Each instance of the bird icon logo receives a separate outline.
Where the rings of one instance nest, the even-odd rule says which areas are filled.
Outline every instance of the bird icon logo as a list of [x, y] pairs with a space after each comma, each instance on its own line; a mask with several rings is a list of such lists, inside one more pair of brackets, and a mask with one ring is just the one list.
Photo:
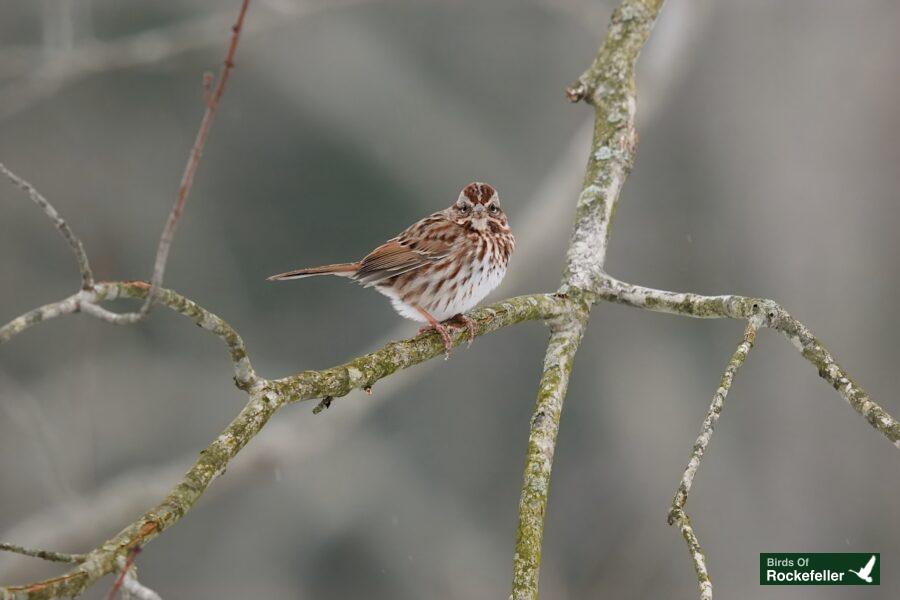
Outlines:
[[852, 569], [848, 569], [849, 572], [853, 573], [862, 580], [868, 583], [872, 583], [873, 579], [871, 574], [876, 562], [876, 556], [872, 555], [865, 566], [858, 571]]

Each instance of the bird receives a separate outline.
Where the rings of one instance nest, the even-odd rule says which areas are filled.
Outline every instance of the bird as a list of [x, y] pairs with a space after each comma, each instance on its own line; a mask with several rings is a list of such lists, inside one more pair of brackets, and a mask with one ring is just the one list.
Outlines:
[[852, 569], [848, 569], [848, 571], [853, 573], [862, 580], [868, 583], [872, 583], [873, 579], [871, 573], [874, 567], [876, 560], [876, 556], [873, 554], [865, 566], [858, 571]]
[[269, 277], [269, 281], [283, 281], [322, 275], [332, 275], [348, 278], [366, 287], [370, 287], [388, 297], [398, 315], [427, 325], [419, 331], [435, 330], [441, 337], [445, 348], [445, 358], [449, 358], [452, 342], [448, 327], [464, 326], [468, 331], [470, 345], [475, 335], [474, 322], [464, 315], [501, 283], [506, 273], [509, 260], [515, 246], [515, 241], [495, 187], [478, 181], [467, 184], [460, 192], [455, 202], [445, 209], [423, 218], [375, 249], [358, 261], [291, 270]]

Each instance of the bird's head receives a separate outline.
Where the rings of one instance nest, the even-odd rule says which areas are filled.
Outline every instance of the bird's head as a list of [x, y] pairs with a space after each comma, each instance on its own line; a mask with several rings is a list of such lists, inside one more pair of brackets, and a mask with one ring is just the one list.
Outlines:
[[473, 182], [463, 188], [457, 200], [447, 211], [451, 220], [464, 227], [480, 231], [491, 231], [498, 232], [508, 227], [507, 219], [500, 206], [498, 194], [494, 187], [486, 183], [478, 182]]

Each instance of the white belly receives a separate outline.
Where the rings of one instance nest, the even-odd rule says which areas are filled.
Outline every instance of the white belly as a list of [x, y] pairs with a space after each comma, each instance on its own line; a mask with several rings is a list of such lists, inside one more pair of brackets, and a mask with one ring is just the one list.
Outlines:
[[[439, 321], [443, 321], [461, 313], [467, 312], [473, 308], [501, 283], [506, 271], [506, 266], [496, 265], [492, 267], [487, 254], [485, 259], [469, 267], [462, 268], [454, 279], [458, 284], [455, 290], [451, 292], [452, 282], [445, 283], [437, 293], [429, 293], [436, 287], [436, 283], [443, 273], [439, 272], [421, 299], [421, 307]], [[394, 308], [401, 316], [419, 322], [427, 322], [426, 318], [412, 306], [402, 301], [393, 289], [386, 287], [377, 287], [378, 291], [389, 297]]]

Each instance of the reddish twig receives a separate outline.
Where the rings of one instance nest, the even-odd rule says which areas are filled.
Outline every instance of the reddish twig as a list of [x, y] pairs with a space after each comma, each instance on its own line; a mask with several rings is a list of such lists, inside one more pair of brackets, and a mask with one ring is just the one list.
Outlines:
[[106, 600], [113, 600], [121, 587], [128, 572], [133, 565], [137, 555], [141, 550], [141, 546], [134, 546], [128, 554], [124, 565], [119, 575], [107, 596]]
[[[158, 245], [151, 282], [151, 290], [136, 319], [144, 318], [150, 310], [162, 283], [169, 252], [179, 220], [190, 192], [208, 135], [231, 71], [234, 67], [234, 59], [248, 6], [250, 0], [242, 0], [241, 9], [233, 26], [231, 39], [215, 89], [205, 94], [206, 109], [181, 179], [177, 198], [169, 215]], [[205, 88], [207, 79], [203, 81]]]

